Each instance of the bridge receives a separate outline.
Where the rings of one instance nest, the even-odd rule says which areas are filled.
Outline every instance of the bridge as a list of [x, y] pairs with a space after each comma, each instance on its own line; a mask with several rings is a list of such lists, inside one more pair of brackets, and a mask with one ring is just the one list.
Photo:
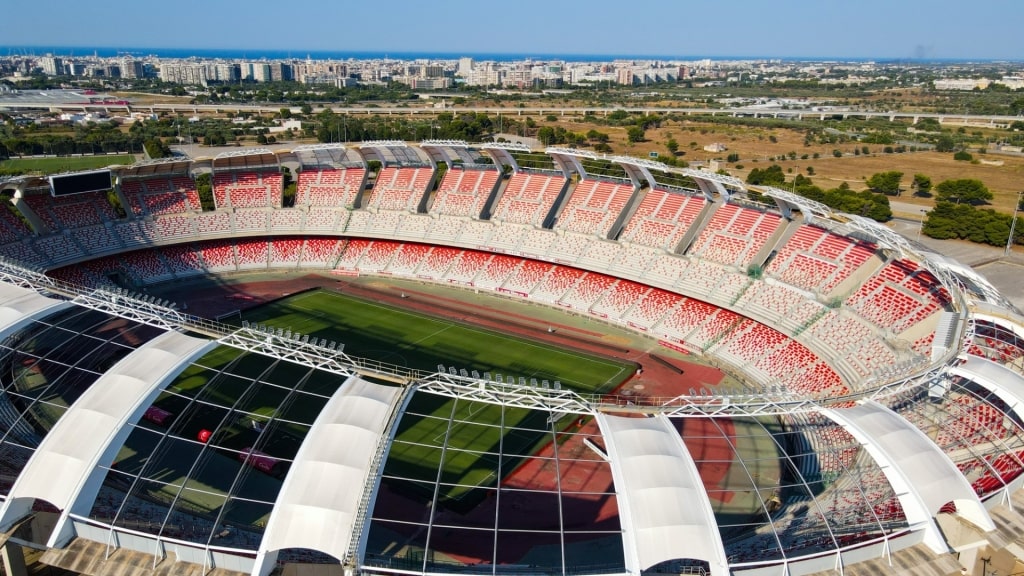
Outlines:
[[[844, 109], [817, 110], [750, 107], [723, 108], [588, 106], [571, 107], [561, 106], [503, 107], [457, 106], [448, 105], [443, 108], [436, 108], [431, 105], [411, 106], [329, 106], [315, 110], [330, 109], [333, 113], [345, 115], [419, 115], [432, 116], [442, 112], [478, 113], [509, 116], [586, 115], [606, 116], [617, 111], [645, 114], [669, 114], [796, 119], [816, 119], [822, 121], [835, 117], [846, 119], [852, 117], [868, 119], [881, 118], [890, 120], [909, 119], [915, 124], [922, 119], [931, 118], [941, 123], [986, 125], [994, 127], [1005, 127], [1016, 121], [1024, 121], [1024, 116], [968, 114], [948, 114], [917, 112], [871, 111]], [[168, 112], [173, 114], [228, 113], [277, 113], [283, 108], [288, 108], [295, 114], [301, 113], [300, 107], [283, 104], [189, 104], [171, 103], [129, 104], [58, 102], [20, 98], [16, 100], [0, 97], [0, 110], [30, 110], [37, 109], [61, 111], [147, 112], [151, 113]]]

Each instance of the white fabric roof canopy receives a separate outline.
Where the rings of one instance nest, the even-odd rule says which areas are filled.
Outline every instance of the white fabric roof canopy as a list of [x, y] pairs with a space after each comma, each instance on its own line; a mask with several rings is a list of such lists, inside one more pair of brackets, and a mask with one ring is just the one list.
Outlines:
[[1010, 409], [1020, 417], [1024, 419], [1024, 377], [1010, 369], [994, 361], [969, 354], [960, 365], [948, 369], [950, 373], [967, 378], [989, 390], [1007, 404]]
[[290, 548], [315, 549], [343, 561], [349, 551], [355, 521], [375, 456], [393, 408], [401, 394], [400, 388], [369, 383], [356, 376], [351, 376], [321, 411], [298, 452], [280, 491], [259, 549], [254, 574], [266, 574], [273, 570], [278, 550]]
[[898, 414], [874, 401], [864, 401], [853, 407], [821, 410], [823, 414], [842, 426], [861, 443], [878, 464], [898, 497], [911, 527], [924, 527], [926, 544], [937, 552], [946, 552], [947, 545], [933, 518], [946, 503], [954, 501], [960, 515], [985, 531], [995, 530], [995, 526], [971, 486], [948, 456], [922, 432]]
[[0, 335], [5, 334], [25, 321], [42, 314], [49, 310], [55, 310], [71, 305], [66, 302], [45, 297], [33, 290], [4, 282], [0, 282]]
[[[0, 526], [8, 526], [26, 515], [31, 509], [33, 499], [41, 499], [62, 510], [62, 522], [71, 511], [87, 514], [89, 510], [72, 510], [81, 495], [83, 506], [90, 506], [106, 473], [96, 465], [111, 462], [132, 429], [127, 423], [138, 419], [162, 388], [180, 371], [180, 367], [212, 346], [212, 342], [171, 331], [158, 336], [122, 359], [105, 373], [74, 402], [42, 441], [13, 486], [4, 507], [0, 509]], [[58, 537], [59, 527], [53, 532], [53, 538]]]
[[619, 505], [627, 569], [634, 574], [665, 561], [683, 558], [706, 560], [710, 565], [711, 575], [728, 575], [727, 559], [713, 510], [693, 459], [671, 421], [663, 415], [650, 418], [625, 418], [598, 413], [597, 418], [607, 446]]

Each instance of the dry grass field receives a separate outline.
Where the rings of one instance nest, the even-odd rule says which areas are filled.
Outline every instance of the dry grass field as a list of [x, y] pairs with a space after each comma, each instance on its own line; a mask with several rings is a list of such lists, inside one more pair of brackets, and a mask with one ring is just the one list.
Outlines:
[[[975, 158], [985, 161], [1002, 162], [1001, 166], [952, 160], [953, 154], [927, 151], [884, 154], [882, 145], [866, 144], [871, 154], [853, 155], [853, 151], [866, 145], [858, 143], [804, 145], [804, 133], [800, 130], [717, 124], [687, 120], [662, 123], [660, 128], [647, 130], [645, 143], [628, 143], [625, 127], [597, 126], [576, 119], [561, 119], [553, 124], [575, 132], [585, 133], [592, 129], [609, 134], [614, 153], [646, 158], [651, 151], [667, 156], [666, 142], [673, 137], [679, 145], [679, 160], [691, 161], [724, 160], [728, 154], [739, 154], [738, 163], [721, 162], [720, 167], [741, 178], [745, 178], [751, 169], [778, 164], [790, 175], [803, 174], [823, 188], [833, 188], [846, 181], [855, 191], [866, 188], [863, 182], [874, 173], [895, 170], [904, 172], [903, 185], [909, 189], [914, 174], [926, 174], [936, 184], [947, 179], [970, 178], [981, 180], [996, 195], [991, 207], [1004, 212], [1012, 212], [1017, 193], [1024, 189], [1024, 156], [974, 153]], [[900, 201], [928, 206], [934, 203], [932, 199], [915, 197], [907, 191], [901, 196]], [[723, 153], [705, 152], [702, 147], [715, 142], [725, 144], [729, 150]], [[796, 153], [796, 160], [768, 160], [791, 153]], [[844, 155], [838, 158], [833, 156], [833, 150], [841, 150]], [[809, 175], [808, 167], [813, 168], [813, 175]], [[550, 124], [542, 121], [538, 125]]]

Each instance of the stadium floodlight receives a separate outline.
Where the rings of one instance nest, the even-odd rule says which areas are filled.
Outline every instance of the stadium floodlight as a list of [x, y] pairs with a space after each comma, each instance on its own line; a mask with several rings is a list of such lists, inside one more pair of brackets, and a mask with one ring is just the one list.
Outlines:
[[544, 150], [544, 154], [557, 154], [588, 158], [590, 159], [597, 160], [601, 158], [596, 153], [584, 150], [580, 150], [572, 148], [558, 147], [549, 147]]
[[347, 147], [341, 143], [322, 143], [318, 144], [309, 144], [297, 146], [292, 150], [294, 153], [306, 151], [333, 150], [343, 150]]
[[157, 304], [152, 296], [134, 295], [124, 290], [108, 290], [96, 289], [91, 291], [79, 293], [71, 301], [83, 307], [107, 313], [148, 325], [171, 330], [176, 330], [184, 326], [188, 320], [180, 312]]
[[528, 145], [508, 142], [502, 143], [486, 143], [479, 147], [482, 149], [491, 149], [504, 150], [512, 152], [532, 153], [532, 149]]
[[799, 207], [802, 212], [810, 213], [825, 219], [832, 218], [833, 212], [831, 208], [819, 202], [804, 197], [785, 190], [769, 186], [758, 187], [763, 195], [772, 197], [795, 206]]
[[399, 140], [377, 140], [375, 141], [365, 141], [359, 145], [359, 149], [370, 148], [406, 148], [409, 146], [406, 142]]
[[695, 179], [702, 179], [707, 181], [716, 182], [722, 185], [738, 190], [746, 190], [746, 184], [741, 179], [731, 176], [703, 170], [698, 170], [689, 168], [685, 168], [680, 173]]
[[421, 146], [428, 146], [456, 148], [468, 148], [469, 144], [465, 141], [461, 140], [451, 140], [429, 139], [427, 140], [422, 140], [420, 143]]
[[238, 150], [219, 153], [214, 158], [215, 160], [220, 159], [236, 158], [243, 157], [254, 156], [273, 155], [273, 151], [263, 148], [249, 148], [251, 149]]
[[663, 172], [681, 173], [680, 169], [672, 167], [666, 164], [647, 159], [627, 157], [628, 156], [611, 156], [607, 158], [613, 162], [620, 164], [627, 164]]

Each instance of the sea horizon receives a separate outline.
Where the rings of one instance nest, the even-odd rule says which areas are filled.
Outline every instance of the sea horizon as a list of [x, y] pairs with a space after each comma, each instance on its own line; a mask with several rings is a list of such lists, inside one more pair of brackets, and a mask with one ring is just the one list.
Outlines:
[[394, 51], [354, 50], [292, 50], [249, 48], [171, 48], [149, 47], [59, 46], [38, 45], [7, 46], [0, 45], [0, 56], [42, 56], [47, 54], [63, 57], [78, 57], [95, 56], [105, 58], [127, 56], [139, 58], [152, 57], [171, 59], [203, 58], [207, 59], [254, 60], [304, 60], [308, 58], [315, 60], [378, 60], [385, 59], [405, 61], [418, 60], [456, 60], [463, 57], [469, 57], [475, 60], [509, 62], [526, 60], [580, 62], [603, 62], [627, 60], [693, 61], [706, 59], [717, 60], [759, 60], [815, 62], [940, 63], [981, 63], [1018, 62], [1013, 60], [1000, 58], [981, 59], [929, 58], [807, 56], [693, 55], [645, 54], [611, 54], [495, 52]]

